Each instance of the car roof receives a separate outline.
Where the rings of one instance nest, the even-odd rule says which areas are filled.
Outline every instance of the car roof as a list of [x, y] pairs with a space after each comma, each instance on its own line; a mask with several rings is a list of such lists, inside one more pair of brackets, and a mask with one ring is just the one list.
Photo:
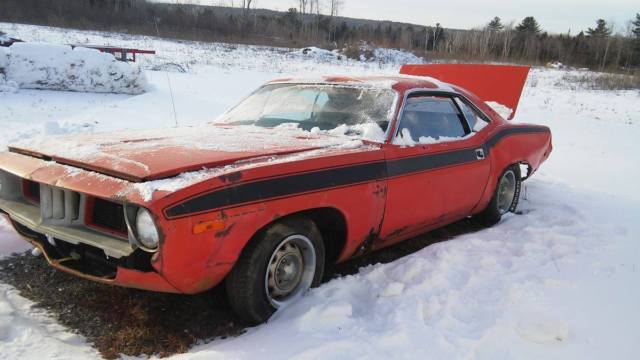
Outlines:
[[286, 83], [297, 84], [301, 83], [306, 84], [350, 85], [355, 86], [365, 86], [375, 88], [383, 88], [392, 89], [401, 92], [413, 89], [427, 89], [437, 91], [457, 92], [453, 86], [449, 84], [430, 77], [403, 75], [391, 75], [387, 76], [331, 76], [309, 77], [297, 77], [276, 79], [267, 84]]

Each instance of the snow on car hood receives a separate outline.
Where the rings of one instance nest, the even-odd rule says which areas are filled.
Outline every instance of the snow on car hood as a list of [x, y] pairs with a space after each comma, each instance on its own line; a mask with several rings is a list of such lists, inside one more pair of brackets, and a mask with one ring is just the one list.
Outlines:
[[238, 161], [257, 157], [289, 154], [334, 146], [359, 145], [362, 141], [354, 138], [325, 133], [306, 132], [294, 126], [285, 124], [272, 129], [254, 126], [231, 126], [213, 125], [185, 128], [172, 128], [142, 131], [56, 137], [52, 136], [13, 143], [9, 148], [11, 151], [51, 160], [56, 162], [102, 173], [129, 181], [138, 182], [167, 178], [186, 172], [227, 165]]

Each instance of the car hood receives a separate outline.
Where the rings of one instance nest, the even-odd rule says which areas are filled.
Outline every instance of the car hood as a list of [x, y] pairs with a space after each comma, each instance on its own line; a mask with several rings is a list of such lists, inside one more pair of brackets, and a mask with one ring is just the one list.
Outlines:
[[11, 145], [10, 151], [53, 161], [58, 163], [93, 171], [133, 182], [141, 182], [172, 177], [181, 173], [227, 165], [254, 158], [288, 154], [341, 145], [356, 140], [341, 136], [333, 136], [326, 134], [313, 134], [291, 126], [282, 126], [272, 129], [253, 126], [231, 126], [209, 125], [200, 127], [162, 129], [147, 131], [136, 131], [101, 134], [66, 136], [53, 136], [19, 142]]

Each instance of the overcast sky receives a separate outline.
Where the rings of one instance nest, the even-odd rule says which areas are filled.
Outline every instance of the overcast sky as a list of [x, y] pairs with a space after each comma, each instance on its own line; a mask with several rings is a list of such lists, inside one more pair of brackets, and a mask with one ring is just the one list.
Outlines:
[[[343, 0], [345, 4], [341, 15], [349, 17], [400, 21], [418, 24], [433, 25], [438, 21], [443, 27], [466, 29], [486, 24], [494, 16], [500, 16], [505, 24], [511, 21], [519, 22], [525, 16], [534, 16], [542, 26], [543, 30], [554, 33], [566, 33], [570, 28], [572, 35], [595, 25], [595, 19], [601, 18], [615, 22], [616, 31], [623, 31], [629, 22], [640, 9], [640, 1], [622, 0], [543, 0], [527, 1], [523, 0], [509, 1], [487, 0], [453, 0], [439, 1], [417, 0]], [[257, 7], [284, 11], [297, 5], [298, 0], [255, 0]], [[201, 4], [211, 3], [215, 4], [230, 3], [232, 0], [200, 0]], [[242, 0], [235, 0], [236, 5]]]

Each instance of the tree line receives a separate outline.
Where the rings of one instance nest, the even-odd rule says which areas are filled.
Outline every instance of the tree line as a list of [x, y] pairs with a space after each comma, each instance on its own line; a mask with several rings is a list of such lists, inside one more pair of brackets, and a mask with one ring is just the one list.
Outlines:
[[640, 14], [636, 14], [635, 18], [630, 22], [626, 32], [614, 32], [614, 28], [603, 19], [595, 19], [595, 26], [575, 34], [549, 34], [543, 31], [535, 17], [525, 17], [520, 23], [504, 25], [499, 17], [492, 19], [483, 27], [460, 33], [451, 33], [439, 46], [440, 51], [453, 55], [464, 55], [474, 58], [489, 60], [500, 60], [539, 63], [556, 61], [569, 65], [600, 70], [621, 70], [638, 68], [640, 64]]
[[228, 0], [216, 6], [204, 6], [193, 2], [161, 3], [144, 0], [3, 0], [0, 10], [0, 21], [25, 23], [85, 29], [115, 31], [190, 40], [227, 42], [294, 47], [315, 46], [330, 48], [356, 47], [365, 42], [378, 46], [406, 49], [428, 59], [451, 59], [475, 61], [501, 61], [537, 64], [558, 61], [568, 65], [595, 69], [619, 70], [638, 68], [640, 64], [640, 14], [630, 21], [628, 29], [615, 29], [603, 19], [596, 20], [593, 27], [575, 34], [548, 34], [534, 17], [526, 17], [518, 23], [504, 24], [498, 16], [490, 20], [483, 26], [468, 30], [447, 29], [439, 23], [432, 27], [392, 22], [343, 18], [339, 14], [345, 0], [299, 0], [286, 13], [254, 8], [255, 0]]

